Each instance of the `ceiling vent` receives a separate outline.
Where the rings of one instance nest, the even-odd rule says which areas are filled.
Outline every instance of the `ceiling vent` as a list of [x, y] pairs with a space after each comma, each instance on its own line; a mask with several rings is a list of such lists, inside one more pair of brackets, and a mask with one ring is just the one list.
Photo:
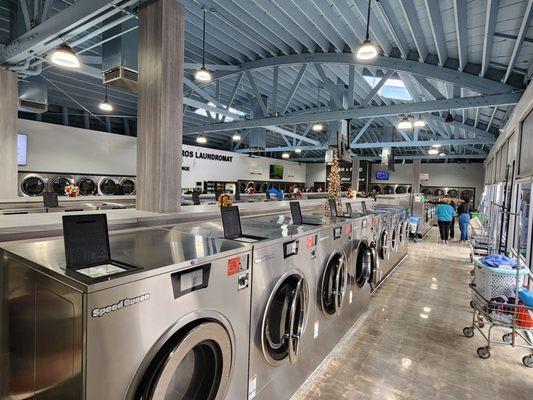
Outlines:
[[18, 84], [19, 96], [18, 107], [19, 111], [33, 113], [43, 113], [48, 111], [47, 85], [42, 76], [31, 76], [19, 81]]
[[103, 71], [103, 83], [120, 88], [133, 92], [137, 91], [138, 72], [130, 68], [123, 66], [117, 66]]

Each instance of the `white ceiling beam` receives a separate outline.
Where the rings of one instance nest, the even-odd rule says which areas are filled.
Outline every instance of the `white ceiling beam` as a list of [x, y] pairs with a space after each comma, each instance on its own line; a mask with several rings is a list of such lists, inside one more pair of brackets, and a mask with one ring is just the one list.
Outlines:
[[[463, 71], [466, 66], [468, 62], [467, 41], [467, 16], [466, 1], [462, 0], [454, 0], [454, 16], [457, 40], [459, 60], [459, 70]], [[442, 37], [444, 41], [444, 33]]]
[[427, 47], [415, 5], [414, 4], [413, 0], [400, 0], [400, 5], [406, 19], [408, 28], [413, 38], [419, 55], [419, 60], [424, 63], [429, 53]]
[[481, 70], [479, 74], [481, 78], [484, 77], [488, 69], [491, 60], [493, 43], [493, 36], [494, 36], [498, 7], [499, 0], [487, 0], [487, 6], [485, 18], [483, 46]]
[[524, 12], [522, 20], [518, 34], [513, 49], [508, 65], [506, 72], [502, 80], [503, 83], [506, 83], [510, 76], [512, 72], [520, 51], [523, 42], [529, 28], [530, 22], [533, 15], [533, 0], [528, 0]]
[[425, 0], [426, 7], [429, 17], [430, 25], [436, 48], [440, 66], [444, 66], [447, 58], [448, 58], [445, 37], [442, 23], [441, 12], [439, 4], [439, 0]]

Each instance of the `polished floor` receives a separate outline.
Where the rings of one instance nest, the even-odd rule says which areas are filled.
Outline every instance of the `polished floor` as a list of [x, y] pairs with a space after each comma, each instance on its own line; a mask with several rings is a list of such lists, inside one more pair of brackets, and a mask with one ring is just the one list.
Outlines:
[[354, 328], [344, 341], [295, 396], [293, 400], [335, 399], [416, 400], [437, 399], [456, 400], [463, 399], [518, 400], [533, 399], [533, 370], [522, 365], [521, 360], [528, 350], [497, 346], [492, 351], [492, 357], [485, 361], [476, 356], [476, 349], [484, 343], [483, 339], [478, 335], [471, 339], [464, 338], [461, 330], [471, 322], [468, 285], [470, 265], [468, 261], [469, 250], [465, 245], [454, 242], [444, 245], [437, 242], [437, 228], [433, 229], [424, 241], [411, 244], [410, 254], [375, 294], [365, 321]]

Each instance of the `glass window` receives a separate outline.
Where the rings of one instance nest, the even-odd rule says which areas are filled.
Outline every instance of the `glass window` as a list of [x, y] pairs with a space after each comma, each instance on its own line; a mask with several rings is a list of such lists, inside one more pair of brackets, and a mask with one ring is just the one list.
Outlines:
[[527, 256], [528, 244], [530, 243], [529, 220], [530, 204], [531, 188], [531, 184], [520, 184], [518, 196], [519, 196], [518, 211], [519, 215], [518, 219], [518, 223], [516, 227], [516, 238], [515, 243], [517, 243], [520, 257], [523, 262], [526, 262]]
[[533, 153], [530, 151], [533, 147], [533, 112], [530, 113], [522, 123], [521, 138], [520, 148], [519, 163], [519, 175], [528, 175], [532, 173], [533, 169]]

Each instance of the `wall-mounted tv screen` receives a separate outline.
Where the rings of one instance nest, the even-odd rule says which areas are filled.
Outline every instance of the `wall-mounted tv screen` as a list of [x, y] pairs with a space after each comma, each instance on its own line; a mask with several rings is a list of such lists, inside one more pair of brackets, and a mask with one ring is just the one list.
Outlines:
[[27, 165], [27, 135], [25, 134], [17, 134], [17, 162], [19, 166], [23, 166]]
[[376, 180], [389, 180], [389, 172], [385, 171], [376, 171]]
[[283, 179], [283, 175], [284, 167], [281, 165], [270, 165], [270, 174], [269, 172], [270, 179]]

